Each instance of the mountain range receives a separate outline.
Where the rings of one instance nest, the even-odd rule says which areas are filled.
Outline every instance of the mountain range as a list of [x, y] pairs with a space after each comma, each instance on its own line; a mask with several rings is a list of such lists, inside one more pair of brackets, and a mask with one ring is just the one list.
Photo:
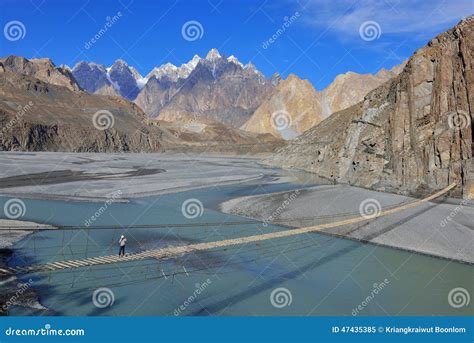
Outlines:
[[[82, 89], [69, 69], [64, 66], [55, 66], [50, 59], [29, 59], [15, 56], [0, 59], [0, 145], [0, 150], [39, 151], [108, 152], [122, 151], [137, 152], [151, 152], [172, 150], [185, 151], [193, 150], [226, 151], [231, 147], [235, 151], [244, 150], [258, 152], [272, 149], [279, 144], [273, 136], [250, 133], [224, 126], [208, 125], [203, 126], [198, 137], [191, 126], [158, 125], [151, 123], [146, 115], [137, 105], [122, 97], [115, 95], [93, 94]], [[114, 70], [123, 71], [123, 65], [108, 69], [112, 76]], [[116, 80], [126, 80], [122, 78]]]
[[[251, 63], [243, 64], [234, 56], [226, 57], [221, 55], [217, 49], [211, 49], [204, 58], [196, 55], [189, 61], [179, 66], [169, 63], [153, 68], [144, 78], [123, 60], [118, 60], [109, 68], [93, 62], [80, 62], [70, 70], [80, 86], [91, 93], [106, 95], [118, 95], [135, 102], [151, 118], [172, 122], [192, 121], [204, 123], [220, 123], [254, 133], [269, 133], [277, 137], [286, 139], [295, 137], [318, 123], [332, 113], [350, 106], [360, 101], [368, 92], [397, 74], [403, 66], [397, 66], [390, 70], [382, 70], [375, 74], [359, 74], [352, 72], [337, 76], [333, 83], [318, 93], [308, 81], [299, 79], [295, 74], [284, 80], [277, 74], [268, 79]], [[291, 125], [283, 130], [274, 123], [275, 115], [284, 113]]]

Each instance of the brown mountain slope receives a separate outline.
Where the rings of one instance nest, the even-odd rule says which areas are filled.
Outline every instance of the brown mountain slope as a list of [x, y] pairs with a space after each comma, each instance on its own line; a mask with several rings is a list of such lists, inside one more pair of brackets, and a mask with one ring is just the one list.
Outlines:
[[257, 134], [233, 128], [218, 122], [212, 122], [207, 119], [205, 124], [204, 122], [191, 120], [183, 122], [169, 122], [153, 119], [148, 119], [147, 122], [165, 129], [173, 133], [183, 143], [167, 147], [167, 151], [208, 152], [228, 152], [249, 154], [256, 153], [273, 151], [277, 148], [285, 144], [283, 140], [278, 139], [270, 134]]
[[[330, 85], [320, 92], [316, 91], [308, 81], [299, 79], [296, 75], [290, 75], [287, 80], [281, 82], [271, 97], [262, 103], [252, 116], [242, 127], [246, 131], [260, 133], [270, 133], [278, 137], [289, 139], [293, 138], [312, 127], [331, 114], [351, 106], [361, 101], [367, 93], [379, 86], [400, 72], [400, 65], [388, 70], [382, 69], [376, 75], [350, 72], [338, 75]], [[285, 129], [281, 129], [282, 125]]]
[[402, 65], [394, 67], [390, 70], [381, 69], [376, 75], [368, 74], [360, 74], [352, 72], [348, 72], [337, 76], [333, 82], [321, 92], [320, 96], [321, 100], [321, 107], [322, 115], [326, 118], [331, 114], [349, 107], [363, 100], [364, 96], [374, 89], [398, 74], [401, 70], [400, 66], [404, 66], [404, 62]]
[[75, 80], [71, 72], [64, 68], [55, 66], [50, 59], [45, 58], [39, 59], [33, 59], [29, 60], [23, 57], [17, 56], [9, 56], [4, 58], [0, 58], [0, 70], [5, 70], [20, 74], [31, 76], [43, 81], [51, 84], [65, 87], [73, 91], [81, 90], [80, 87]]
[[[148, 152], [161, 150], [163, 143], [178, 141], [172, 134], [159, 128], [153, 128], [146, 126], [143, 122], [145, 115], [136, 105], [118, 97], [112, 97], [93, 95], [83, 91], [72, 91], [67, 88], [47, 83], [30, 76], [11, 72], [7, 70], [0, 73], [0, 136], [0, 150], [43, 151], [105, 152], [110, 151], [125, 151]], [[113, 125], [109, 129], [101, 130], [101, 124], [109, 125], [112, 121]]]
[[296, 75], [290, 74], [287, 79], [280, 82], [272, 96], [261, 104], [251, 117], [242, 127], [242, 129], [250, 132], [261, 133], [270, 133], [277, 137], [281, 136], [287, 139], [292, 138], [319, 123], [323, 118], [321, 114], [321, 108], [318, 94], [309, 81], [299, 79]]
[[277, 152], [269, 162], [280, 166], [301, 168], [341, 182], [377, 189], [405, 193], [412, 193], [440, 189], [454, 182], [458, 184], [454, 195], [467, 197], [473, 193], [472, 141], [473, 137], [472, 120], [474, 109], [474, 17], [461, 21], [457, 26], [433, 39], [427, 46], [417, 51], [410, 59], [400, 75], [369, 93], [362, 102], [350, 108], [334, 114]]

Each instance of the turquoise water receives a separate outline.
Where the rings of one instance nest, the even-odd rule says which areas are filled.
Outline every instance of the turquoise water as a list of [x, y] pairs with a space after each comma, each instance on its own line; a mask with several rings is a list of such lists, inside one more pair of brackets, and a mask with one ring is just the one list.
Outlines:
[[[472, 305], [456, 309], [448, 304], [448, 294], [453, 288], [461, 287], [474, 295], [472, 266], [384, 247], [314, 233], [304, 235], [265, 241], [259, 243], [212, 250], [165, 260], [152, 259], [61, 271], [38, 273], [23, 276], [25, 281], [31, 278], [42, 302], [50, 311], [36, 311], [18, 307], [11, 310], [12, 315], [34, 314], [135, 316], [142, 315], [272, 315], [472, 315]], [[231, 238], [288, 229], [276, 226], [263, 227], [253, 223], [248, 224], [182, 227], [156, 227], [121, 229], [98, 229], [46, 231], [34, 233], [16, 244], [10, 266], [75, 259], [118, 253], [118, 238], [124, 232], [128, 239], [128, 252]], [[129, 203], [113, 203], [93, 224], [97, 226], [117, 225], [121, 226], [196, 223], [222, 223], [245, 220], [240, 217], [223, 214], [215, 210], [217, 204], [227, 199], [247, 194], [272, 192], [300, 187], [292, 184], [274, 185], [247, 183], [133, 200]], [[56, 225], [81, 225], [104, 204], [97, 203], [25, 200], [27, 210], [24, 220], [40, 221]], [[204, 205], [203, 215], [195, 219], [186, 219], [181, 212], [182, 203], [190, 198], [199, 199]], [[92, 300], [94, 291], [105, 287], [113, 293], [114, 303], [104, 308], [97, 307]], [[2, 207], [7, 198], [0, 201]]]

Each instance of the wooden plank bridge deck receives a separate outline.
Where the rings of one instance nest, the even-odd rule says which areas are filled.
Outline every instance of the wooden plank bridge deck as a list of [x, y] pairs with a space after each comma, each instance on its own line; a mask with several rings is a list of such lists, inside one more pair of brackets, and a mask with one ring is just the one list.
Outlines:
[[69, 260], [26, 266], [21, 266], [9, 268], [0, 268], [0, 275], [9, 275], [17, 273], [23, 273], [44, 272], [93, 266], [155, 258], [156, 259], [171, 257], [201, 251], [217, 248], [257, 242], [272, 239], [293, 236], [357, 223], [375, 219], [415, 207], [439, 197], [445, 194], [456, 187], [456, 183], [451, 185], [440, 191], [425, 198], [406, 204], [397, 207], [382, 211], [372, 218], [365, 217], [361, 216], [339, 221], [307, 227], [244, 237], [211, 242], [200, 243], [188, 245], [149, 250], [121, 257], [114, 255], [96, 257], [73, 260]]

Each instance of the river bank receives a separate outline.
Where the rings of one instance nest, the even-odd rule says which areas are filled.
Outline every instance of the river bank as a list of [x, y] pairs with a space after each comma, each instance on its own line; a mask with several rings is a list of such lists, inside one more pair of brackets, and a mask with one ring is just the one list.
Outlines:
[[[474, 260], [472, 245], [474, 241], [474, 207], [472, 202], [460, 199], [441, 199], [395, 214], [361, 223], [320, 231], [325, 233], [362, 241], [472, 264]], [[293, 227], [303, 227], [326, 223], [360, 216], [365, 211], [377, 211], [417, 200], [406, 196], [380, 192], [344, 185], [325, 185], [294, 192], [286, 192], [237, 198], [225, 202], [219, 207], [223, 212], [259, 220], [269, 223], [279, 223]]]

